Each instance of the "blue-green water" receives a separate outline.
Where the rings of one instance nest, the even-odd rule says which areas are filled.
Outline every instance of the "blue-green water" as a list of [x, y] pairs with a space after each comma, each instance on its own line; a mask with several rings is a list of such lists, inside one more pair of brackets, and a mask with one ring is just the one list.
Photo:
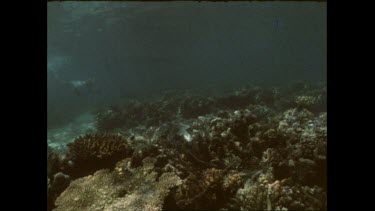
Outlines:
[[48, 2], [47, 109], [47, 160], [48, 210], [60, 211], [71, 210], [327, 210], [326, 158], [327, 135], [326, 40], [326, 3], [308, 2], [143, 2], [80, 2]]
[[[146, 98], [151, 94], [160, 94], [163, 90], [174, 89], [207, 89], [220, 90], [234, 88], [250, 84], [286, 84], [297, 80], [326, 81], [326, 4], [313, 2], [296, 3], [292, 2], [201, 2], [171, 2], [167, 3], [117, 2], [48, 2], [48, 62], [47, 66], [48, 76], [48, 126], [52, 127], [64, 125], [85, 111], [131, 98]], [[95, 90], [77, 92], [69, 82], [74, 81], [83, 81], [95, 78]]]

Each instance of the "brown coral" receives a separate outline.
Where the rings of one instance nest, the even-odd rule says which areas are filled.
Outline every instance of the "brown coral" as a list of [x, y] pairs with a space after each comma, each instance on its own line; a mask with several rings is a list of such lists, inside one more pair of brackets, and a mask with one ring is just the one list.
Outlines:
[[177, 189], [175, 196], [176, 204], [179, 209], [193, 209], [199, 207], [199, 209], [217, 209], [221, 207], [225, 204], [229, 197], [223, 189], [223, 180], [224, 176], [227, 171], [225, 168], [224, 170], [213, 168], [211, 168], [206, 170], [200, 174], [196, 175], [192, 174], [184, 180], [183, 184]]
[[133, 150], [129, 143], [119, 135], [109, 134], [95, 134], [93, 135], [86, 135], [78, 138], [73, 142], [67, 145], [69, 150], [66, 159], [66, 172], [74, 178], [91, 174], [100, 169], [108, 168], [112, 168], [116, 162], [124, 158], [129, 157], [132, 155]]
[[232, 194], [236, 192], [243, 184], [243, 177], [246, 175], [243, 173], [235, 171], [231, 171], [224, 177], [222, 186], [224, 191], [230, 193], [228, 194]]

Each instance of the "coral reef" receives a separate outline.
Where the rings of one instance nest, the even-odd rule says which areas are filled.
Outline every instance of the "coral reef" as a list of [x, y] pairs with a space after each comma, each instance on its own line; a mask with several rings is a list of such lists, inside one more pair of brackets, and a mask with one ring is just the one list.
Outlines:
[[61, 162], [62, 162], [60, 157], [59, 156], [51, 147], [47, 147], [47, 177], [50, 179], [52, 179], [54, 174], [56, 174], [59, 170], [60, 172]]
[[73, 142], [68, 144], [68, 152], [64, 161], [65, 165], [63, 166], [65, 167], [64, 171], [73, 178], [75, 178], [91, 174], [100, 169], [113, 167], [117, 161], [127, 157], [131, 157], [133, 150], [129, 143], [122, 136], [113, 134], [88, 134], [78, 138]]
[[47, 210], [52, 210], [54, 207], [54, 203], [56, 199], [68, 186], [70, 182], [70, 177], [60, 172], [59, 172], [55, 174], [52, 179], [48, 178], [47, 179]]
[[316, 105], [317, 99], [315, 97], [311, 96], [307, 96], [303, 95], [304, 96], [297, 96], [295, 100], [295, 104], [296, 103], [298, 107], [303, 108], [307, 108], [313, 106], [315, 103]]
[[233, 194], [234, 190], [242, 185], [241, 176], [238, 174], [230, 174], [226, 175], [228, 169], [222, 169], [210, 168], [197, 175], [191, 174], [184, 180], [182, 185], [177, 188], [174, 198], [176, 206], [172, 208], [170, 206], [168, 210], [184, 209], [193, 210], [198, 209], [205, 210], [210, 209], [214, 210], [219, 209], [225, 205]]
[[[72, 182], [66, 190], [57, 198], [55, 203], [57, 207], [53, 210], [57, 211], [62, 210], [66, 211], [71, 210], [103, 210], [104, 206], [108, 203], [112, 202], [113, 198], [117, 196], [122, 192], [122, 187], [115, 184], [112, 174], [107, 170], [101, 170], [92, 175], [78, 179]], [[104, 187], [108, 187], [104, 189]]]
[[[327, 186], [326, 181], [327, 117], [325, 105], [326, 90], [324, 86], [301, 83], [293, 86], [281, 87], [251, 87], [216, 96], [205, 96], [190, 92], [170, 92], [148, 101], [131, 101], [125, 104], [104, 109], [96, 114], [99, 130], [117, 132], [122, 135], [106, 134], [87, 135], [79, 138], [68, 146], [69, 150], [61, 167], [48, 167], [54, 175], [60, 171], [75, 180], [68, 187], [56, 200], [56, 210], [293, 210], [325, 210]], [[49, 175], [47, 183], [53, 188], [54, 178]]]
[[54, 202], [57, 196], [66, 188], [69, 183], [69, 179], [71, 179], [66, 175], [65, 175], [60, 172], [62, 167], [62, 161], [60, 157], [52, 148], [48, 147], [47, 148], [47, 210], [51, 210], [54, 206]]
[[57, 198], [56, 203], [57, 207], [54, 211], [83, 210], [138, 210], [153, 211], [162, 210], [164, 201], [168, 194], [170, 189], [181, 184], [181, 180], [174, 173], [164, 173], [159, 178], [154, 170], [154, 164], [157, 160], [150, 158], [144, 158], [142, 166], [134, 169], [129, 167], [130, 159], [126, 159], [118, 163], [114, 171], [105, 170], [101, 170], [92, 175], [73, 181], [67, 189]]
[[239, 189], [236, 196], [233, 209], [244, 210], [326, 210], [326, 195], [322, 188], [315, 186], [299, 186], [301, 185], [289, 186], [287, 180], [274, 180], [271, 175], [261, 174], [256, 181], [249, 179], [243, 188]]
[[134, 127], [139, 125], [152, 126], [157, 126], [168, 121], [172, 121], [177, 118], [182, 117], [186, 119], [193, 118], [215, 112], [221, 109], [242, 109], [250, 105], [261, 106], [269, 106], [278, 111], [294, 108], [306, 108], [314, 112], [322, 112], [326, 111], [326, 89], [325, 85], [314, 85], [306, 83], [297, 83], [288, 87], [251, 87], [243, 88], [221, 95], [209, 96], [203, 95], [198, 95], [192, 91], [178, 92], [168, 92], [161, 96], [149, 101], [142, 102], [133, 100], [120, 105], [112, 106], [107, 109], [102, 109], [95, 112], [97, 123], [97, 128], [101, 131], [109, 131], [120, 128], [129, 127]]
[[176, 116], [178, 109], [178, 103], [171, 101], [164, 101], [163, 99], [159, 99], [159, 100], [151, 102], [146, 102], [142, 103], [138, 101], [131, 101], [126, 103], [122, 105], [113, 106], [109, 109], [103, 109], [96, 112], [95, 114], [97, 122], [97, 127], [99, 131], [112, 131], [113, 129], [127, 127], [134, 127], [140, 125], [150, 126], [155, 125], [171, 120]]

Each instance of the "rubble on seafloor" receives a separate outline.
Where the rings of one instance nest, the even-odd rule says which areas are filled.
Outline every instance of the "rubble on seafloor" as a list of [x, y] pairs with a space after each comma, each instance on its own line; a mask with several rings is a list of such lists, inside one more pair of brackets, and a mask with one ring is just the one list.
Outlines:
[[201, 96], [187, 92], [167, 94], [153, 101], [143, 102], [135, 101], [101, 110], [96, 115], [97, 133], [83, 135], [67, 146], [68, 150], [65, 156], [58, 155], [50, 148], [48, 156], [48, 186], [49, 210], [63, 211], [68, 210], [268, 210], [327, 210], [326, 160], [327, 138], [326, 87], [322, 85], [299, 84], [295, 86], [267, 88], [256, 87], [243, 89], [223, 95], [213, 96]]

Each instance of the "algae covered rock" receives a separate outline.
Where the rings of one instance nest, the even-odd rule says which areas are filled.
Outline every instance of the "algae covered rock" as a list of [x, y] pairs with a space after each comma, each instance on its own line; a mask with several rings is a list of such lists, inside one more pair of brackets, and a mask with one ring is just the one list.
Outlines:
[[57, 207], [54, 211], [99, 210], [103, 210], [107, 211], [114, 210], [149, 210], [147, 211], [161, 210], [165, 199], [169, 193], [170, 189], [181, 184], [180, 178], [171, 172], [165, 173], [160, 176], [154, 170], [154, 165], [157, 159], [149, 158], [144, 158], [142, 166], [134, 169], [130, 169], [130, 159], [126, 159], [118, 163], [114, 171], [106, 170], [101, 170], [92, 175], [78, 179], [72, 182], [68, 188], [57, 198], [55, 203]]
[[101, 170], [92, 175], [78, 179], [72, 182], [66, 190], [56, 199], [55, 204], [58, 207], [53, 211], [65, 211], [88, 210], [103, 210], [106, 205], [111, 204], [116, 197], [123, 191], [122, 187], [116, 184], [115, 180], [112, 173], [108, 170]]

